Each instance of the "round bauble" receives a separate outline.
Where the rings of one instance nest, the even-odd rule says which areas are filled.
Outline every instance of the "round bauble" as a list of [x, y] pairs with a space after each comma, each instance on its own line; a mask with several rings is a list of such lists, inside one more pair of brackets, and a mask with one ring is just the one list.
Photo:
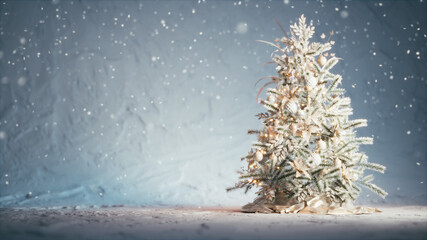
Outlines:
[[277, 161], [277, 157], [273, 152], [270, 156], [271, 159]]
[[322, 66], [324, 66], [326, 64], [327, 60], [323, 55], [320, 55], [318, 59], [317, 60], [318, 64]]
[[293, 114], [295, 114], [298, 110], [299, 107], [296, 101], [293, 100], [289, 101], [286, 105], [286, 110]]
[[298, 129], [297, 125], [295, 123], [291, 123], [289, 127], [290, 132], [291, 130], [292, 135], [296, 135], [296, 133]]
[[322, 150], [325, 149], [326, 149], [327, 146], [325, 141], [321, 140], [320, 139], [317, 143], [317, 147]]
[[267, 101], [270, 103], [275, 103], [276, 101], [276, 97], [272, 95], [270, 95], [267, 97]]
[[256, 161], [261, 161], [263, 158], [263, 154], [259, 151], [256, 152], [254, 157]]
[[312, 89], [316, 86], [318, 82], [317, 78], [313, 77], [309, 77], [306, 81], [306, 86], [307, 84], [308, 89]]
[[278, 134], [275, 136], [275, 140], [278, 142], [283, 142], [284, 136], [282, 134]]
[[358, 174], [354, 172], [353, 171], [352, 177], [352, 181], [357, 181], [359, 177], [359, 174]]
[[297, 109], [296, 115], [297, 117], [304, 118], [305, 116], [305, 112], [303, 110], [299, 109], [298, 111]]
[[339, 138], [335, 136], [336, 137], [332, 137], [330, 138], [332, 146], [336, 147], [340, 143], [340, 139]]
[[337, 168], [341, 168], [342, 164], [342, 161], [340, 159], [336, 158], [334, 160], [334, 166]]
[[275, 165], [277, 162], [277, 157], [273, 152], [270, 156], [270, 160], [271, 160], [273, 165]]
[[316, 153], [312, 153], [310, 156], [311, 160], [311, 165], [312, 167], [316, 167], [321, 163], [321, 159], [320, 155]]

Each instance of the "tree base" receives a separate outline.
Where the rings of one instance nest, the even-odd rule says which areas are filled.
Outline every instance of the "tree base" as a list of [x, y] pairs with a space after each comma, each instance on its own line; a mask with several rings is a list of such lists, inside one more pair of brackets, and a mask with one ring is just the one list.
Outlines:
[[295, 199], [286, 199], [283, 194], [276, 194], [276, 200], [272, 203], [268, 203], [267, 201], [263, 200], [256, 201], [245, 205], [241, 208], [243, 212], [250, 213], [275, 213], [286, 214], [290, 213], [321, 214], [332, 215], [365, 214], [369, 214], [377, 212], [381, 212], [379, 209], [368, 207], [359, 206], [357, 207], [350, 203], [344, 205], [342, 204], [339, 205], [328, 200], [325, 195], [321, 195], [313, 197], [307, 201], [297, 203]]

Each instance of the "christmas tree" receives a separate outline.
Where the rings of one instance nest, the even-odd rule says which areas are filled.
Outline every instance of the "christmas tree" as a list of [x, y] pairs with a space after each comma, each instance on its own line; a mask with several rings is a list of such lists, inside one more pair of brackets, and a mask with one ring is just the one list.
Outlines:
[[[377, 209], [359, 207], [355, 209], [352, 204], [361, 191], [361, 186], [366, 187], [384, 198], [387, 194], [384, 190], [372, 183], [373, 175], [363, 175], [366, 169], [383, 173], [385, 169], [383, 165], [368, 162], [367, 154], [359, 151], [359, 144], [373, 144], [373, 139], [369, 137], [356, 137], [355, 128], [367, 126], [367, 119], [348, 120], [352, 112], [350, 98], [344, 96], [345, 89], [337, 87], [341, 84], [342, 76], [329, 72], [341, 60], [332, 53], [327, 53], [335, 43], [328, 39], [325, 43], [309, 42], [315, 32], [312, 23], [306, 25], [306, 19], [303, 14], [297, 23], [290, 26], [290, 38], [279, 24], [285, 36], [281, 39], [276, 39], [274, 43], [262, 41], [275, 47], [271, 63], [276, 65], [277, 75], [270, 77], [271, 81], [263, 86], [257, 96], [268, 84], [275, 84], [274, 88], [267, 89], [267, 99], [259, 101], [268, 111], [256, 115], [262, 122], [265, 127], [261, 130], [249, 130], [248, 134], [256, 134], [258, 138], [248, 155], [241, 159], [247, 162], [247, 167], [240, 172], [240, 181], [233, 187], [226, 190], [243, 188], [247, 191], [253, 187], [258, 187], [257, 196], [254, 202], [243, 207], [244, 212], [272, 212], [291, 213], [304, 212], [332, 214], [337, 213], [364, 213], [377, 211]], [[322, 33], [321, 38], [326, 38]]]

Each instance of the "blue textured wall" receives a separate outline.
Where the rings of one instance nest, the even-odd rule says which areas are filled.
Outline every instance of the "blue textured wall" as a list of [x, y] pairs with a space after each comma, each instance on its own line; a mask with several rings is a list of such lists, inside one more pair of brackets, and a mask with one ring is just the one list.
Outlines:
[[[226, 193], [225, 188], [235, 184], [241, 164], [240, 158], [246, 154], [255, 138], [246, 134], [246, 130], [262, 127], [254, 115], [264, 110], [255, 100], [257, 89], [253, 84], [261, 77], [274, 74], [274, 66], [263, 67], [262, 63], [269, 61], [272, 48], [254, 40], [272, 41], [282, 35], [274, 20], [278, 19], [286, 29], [302, 14], [314, 21], [317, 41], [321, 33], [335, 32], [335, 54], [344, 59], [333, 70], [343, 75], [343, 84], [352, 100], [354, 118], [367, 118], [369, 127], [358, 129], [359, 136], [374, 136], [374, 144], [362, 147], [372, 161], [386, 165], [388, 169], [384, 175], [376, 174], [376, 183], [391, 193], [384, 202], [400, 204], [427, 203], [427, 171], [426, 148], [427, 86], [426, 77], [427, 5], [425, 1], [270, 1], [88, 1], [0, 1], [0, 206], [27, 205], [175, 204], [196, 205], [240, 205], [252, 200], [253, 194], [244, 195], [241, 191]], [[359, 198], [359, 203], [383, 202], [380, 198], [366, 191]]]

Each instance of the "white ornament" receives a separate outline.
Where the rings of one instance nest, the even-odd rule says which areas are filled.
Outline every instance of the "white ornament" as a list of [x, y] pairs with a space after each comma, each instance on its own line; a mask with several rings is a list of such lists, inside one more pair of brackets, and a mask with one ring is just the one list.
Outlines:
[[321, 140], [320, 139], [317, 143], [318, 148], [324, 150], [322, 149], [326, 149], [327, 146], [325, 141]]
[[342, 161], [340, 159], [336, 158], [335, 158], [334, 162], [334, 166], [338, 168], [341, 168], [342, 164]]
[[316, 153], [312, 153], [310, 156], [311, 160], [311, 165], [312, 167], [316, 167], [321, 163], [321, 159], [320, 155]]
[[297, 127], [298, 126], [294, 123], [291, 123], [289, 127], [290, 132], [291, 130], [292, 135], [296, 135]]
[[285, 137], [281, 134], [278, 134], [275, 136], [275, 140], [279, 143], [282, 143], [284, 138]]
[[305, 116], [305, 112], [303, 110], [299, 109], [296, 114], [296, 116], [301, 117], [299, 118], [304, 118]]
[[258, 150], [255, 154], [255, 160], [257, 161], [261, 161], [263, 158], [263, 154], [259, 151]]
[[276, 69], [276, 71], [280, 72], [278, 71], [282, 70], [282, 66], [277, 66]]
[[358, 180], [359, 176], [359, 174], [358, 174], [354, 172], [353, 172], [352, 176], [352, 180], [354, 181]]
[[273, 152], [270, 157], [271, 160], [273, 165], [276, 165], [277, 161], [277, 157]]
[[292, 100], [288, 102], [286, 106], [286, 110], [293, 114], [295, 114], [298, 110], [298, 104], [296, 103], [297, 102]]
[[318, 59], [317, 60], [318, 63], [322, 66], [324, 66], [326, 64], [327, 60], [323, 55], [320, 55]]
[[267, 101], [271, 103], [275, 103], [276, 101], [276, 97], [272, 95], [270, 95], [267, 97]]
[[338, 146], [338, 145], [340, 141], [339, 137], [334, 136], [336, 137], [331, 137], [330, 140], [331, 140], [331, 144], [335, 147]]
[[309, 77], [306, 81], [306, 83], [309, 89], [313, 89], [317, 84], [318, 82], [317, 78], [313, 77]]

